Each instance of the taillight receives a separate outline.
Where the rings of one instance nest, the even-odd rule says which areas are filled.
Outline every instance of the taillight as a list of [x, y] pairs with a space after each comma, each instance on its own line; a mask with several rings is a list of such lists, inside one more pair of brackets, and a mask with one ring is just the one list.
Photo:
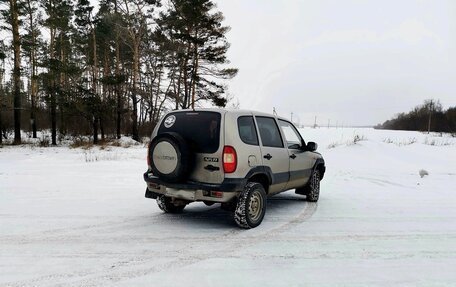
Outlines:
[[223, 153], [223, 168], [225, 173], [234, 173], [237, 167], [237, 155], [235, 149], [231, 146], [224, 146]]

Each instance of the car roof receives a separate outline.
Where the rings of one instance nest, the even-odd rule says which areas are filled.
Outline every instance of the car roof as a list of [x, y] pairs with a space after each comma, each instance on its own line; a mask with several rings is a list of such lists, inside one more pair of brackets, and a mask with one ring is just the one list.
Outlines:
[[250, 115], [261, 116], [274, 117], [281, 120], [288, 121], [289, 123], [289, 120], [283, 117], [278, 116], [268, 113], [261, 112], [252, 110], [242, 109], [236, 109], [216, 108], [197, 108], [195, 109], [186, 109], [170, 111], [171, 112], [191, 112], [206, 111], [211, 112], [228, 113], [232, 113], [240, 115]]

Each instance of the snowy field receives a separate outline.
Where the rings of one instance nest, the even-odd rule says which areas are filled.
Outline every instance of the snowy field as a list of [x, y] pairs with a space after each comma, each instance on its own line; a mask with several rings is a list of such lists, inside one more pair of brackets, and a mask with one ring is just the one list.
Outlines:
[[[448, 135], [429, 135], [416, 132], [378, 131], [371, 129], [301, 129], [306, 140], [316, 141], [326, 160], [327, 172], [322, 184], [320, 201], [316, 204], [306, 202], [291, 190], [269, 200], [265, 219], [258, 228], [246, 231], [236, 227], [228, 213], [215, 206], [208, 207], [201, 203], [190, 204], [181, 215], [162, 214], [153, 200], [144, 198], [145, 184], [141, 177], [146, 168], [146, 150], [143, 145], [126, 148], [113, 147], [103, 150], [96, 149], [42, 148], [29, 146], [0, 148], [0, 286], [260, 286], [328, 286], [456, 286], [456, 139]], [[418, 172], [425, 169], [429, 175], [421, 178]]]

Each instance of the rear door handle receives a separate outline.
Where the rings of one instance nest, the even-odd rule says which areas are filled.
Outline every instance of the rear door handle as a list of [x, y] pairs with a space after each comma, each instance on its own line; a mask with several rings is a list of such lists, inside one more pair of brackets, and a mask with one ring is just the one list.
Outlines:
[[270, 160], [272, 157], [269, 153], [264, 156], [265, 159]]
[[292, 159], [295, 159], [297, 157], [295, 156], [297, 155], [294, 154], [290, 155], [291, 160]]
[[220, 168], [212, 165], [208, 165], [203, 168], [211, 172], [220, 170]]

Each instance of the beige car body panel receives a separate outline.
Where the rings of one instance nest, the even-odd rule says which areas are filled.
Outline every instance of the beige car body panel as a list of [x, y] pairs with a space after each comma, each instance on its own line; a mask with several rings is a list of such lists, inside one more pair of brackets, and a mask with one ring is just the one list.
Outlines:
[[[181, 112], [186, 112], [190, 113], [199, 112], [215, 112], [221, 114], [219, 148], [214, 154], [197, 153], [194, 171], [190, 175], [189, 180], [195, 182], [214, 184], [219, 184], [223, 182], [225, 178], [230, 179], [245, 178], [249, 173], [253, 169], [260, 166], [269, 166], [273, 173], [273, 181], [269, 188], [269, 195], [273, 195], [291, 189], [297, 188], [304, 185], [308, 182], [310, 174], [291, 180], [282, 181], [275, 178], [276, 174], [284, 175], [299, 170], [307, 170], [311, 171], [317, 159], [322, 157], [319, 153], [308, 151], [304, 151], [297, 149], [288, 149], [284, 134], [279, 124], [278, 119], [290, 122], [283, 118], [264, 113], [245, 110], [205, 109], [198, 109], [194, 110], [182, 110], [170, 112], [170, 113]], [[230, 201], [238, 196], [239, 192], [224, 193], [223, 198], [217, 198], [205, 196], [203, 190], [178, 190], [163, 186], [156, 188], [153, 184], [148, 184], [149, 190], [175, 198], [191, 201], [203, 201], [226, 202]], [[266, 117], [274, 119], [279, 129], [283, 143], [283, 148], [267, 147], [263, 146], [256, 117]], [[239, 134], [238, 127], [238, 119], [243, 116], [249, 116], [254, 117], [255, 124], [259, 145], [251, 145], [243, 142]], [[232, 173], [225, 174], [223, 170], [223, 150], [224, 146], [231, 146], [235, 148], [237, 155], [237, 169]], [[152, 138], [157, 137], [158, 130], [163, 120], [167, 119], [168, 113], [159, 121], [152, 134]], [[213, 171], [205, 169], [209, 164], [220, 169]], [[273, 157], [269, 161], [263, 157], [268, 153]], [[207, 162], [204, 158], [217, 159], [218, 161]], [[295, 159], [290, 158], [292, 154], [296, 155]]]

